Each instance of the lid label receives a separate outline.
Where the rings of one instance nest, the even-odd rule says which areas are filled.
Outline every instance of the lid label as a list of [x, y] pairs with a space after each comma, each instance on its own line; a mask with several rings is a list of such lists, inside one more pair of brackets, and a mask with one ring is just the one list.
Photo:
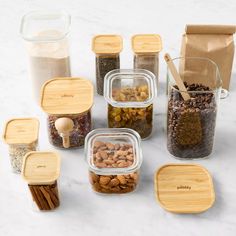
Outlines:
[[187, 185], [179, 185], [178, 187], [177, 185], [177, 190], [191, 190], [191, 186]]

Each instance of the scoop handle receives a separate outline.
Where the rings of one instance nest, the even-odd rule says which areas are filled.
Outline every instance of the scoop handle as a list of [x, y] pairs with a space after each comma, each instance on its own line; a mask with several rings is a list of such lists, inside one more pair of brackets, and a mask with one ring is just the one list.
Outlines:
[[180, 91], [181, 95], [185, 101], [189, 100], [190, 98], [190, 96], [177, 70], [169, 54], [167, 52], [164, 57], [165, 60], [172, 75]]

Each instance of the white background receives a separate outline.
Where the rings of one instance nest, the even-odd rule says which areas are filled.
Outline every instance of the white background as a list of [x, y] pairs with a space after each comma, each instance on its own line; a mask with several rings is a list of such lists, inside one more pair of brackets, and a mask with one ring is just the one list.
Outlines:
[[[27, 70], [27, 56], [22, 39], [19, 34], [19, 26], [22, 15], [31, 10], [44, 9], [63, 9], [72, 15], [72, 23], [70, 40], [71, 44], [72, 76], [80, 76], [95, 81], [95, 74], [94, 55], [91, 49], [91, 39], [95, 34], [108, 33], [122, 34], [124, 41], [124, 49], [121, 55], [121, 68], [132, 68], [132, 54], [130, 44], [130, 39], [133, 34], [142, 33], [157, 33], [162, 36], [164, 48], [160, 56], [160, 81], [158, 91], [158, 96], [155, 103], [155, 129], [152, 138], [142, 143], [144, 157], [141, 182], [138, 191], [132, 194], [117, 196], [101, 196], [93, 193], [88, 182], [87, 169], [82, 149], [71, 151], [60, 151], [62, 159], [62, 166], [60, 183], [61, 201], [61, 207], [56, 211], [49, 213], [41, 213], [33, 212], [28, 203], [26, 184], [21, 177], [12, 173], [6, 144], [0, 143], [0, 236], [25, 235], [66, 236], [81, 235], [126, 235], [130, 236], [149, 235], [179, 235], [183, 236], [188, 235], [213, 235], [236, 236], [236, 158], [235, 154], [236, 126], [236, 112], [235, 108], [236, 96], [236, 63], [234, 63], [230, 96], [222, 101], [218, 118], [216, 140], [214, 152], [209, 159], [197, 162], [207, 168], [213, 176], [216, 193], [216, 203], [209, 211], [196, 215], [178, 215], [166, 212], [157, 203], [154, 196], [153, 179], [154, 172], [163, 164], [177, 161], [170, 156], [166, 149], [166, 141], [163, 129], [165, 118], [165, 78], [166, 68], [163, 58], [163, 53], [168, 52], [174, 57], [179, 55], [181, 38], [186, 23], [219, 24], [235, 24], [236, 2], [232, 0], [207, 0], [164, 1], [154, 0], [93, 0], [48, 0], [44, 1], [8, 0], [0, 0], [0, 119], [1, 131], [6, 120], [15, 117], [39, 117], [41, 124], [39, 141], [41, 150], [55, 150], [48, 142], [46, 128], [46, 117], [32, 99], [30, 79]], [[103, 98], [96, 96], [93, 112], [94, 127], [106, 127], [106, 104]]]

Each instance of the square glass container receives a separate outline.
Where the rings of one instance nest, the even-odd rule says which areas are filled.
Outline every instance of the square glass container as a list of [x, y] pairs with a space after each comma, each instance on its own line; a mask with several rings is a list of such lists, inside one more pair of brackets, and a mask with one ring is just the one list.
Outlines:
[[117, 129], [115, 128], [111, 129], [108, 128], [104, 129], [96, 129], [92, 131], [86, 136], [85, 145], [85, 155], [89, 170], [89, 179], [93, 190], [98, 193], [119, 194], [131, 192], [135, 190], [139, 181], [140, 169], [142, 162], [142, 153], [140, 145], [140, 137], [138, 133], [130, 129]]
[[138, 132], [142, 139], [148, 138], [151, 135], [153, 127], [153, 102], [156, 96], [156, 90], [155, 75], [151, 72], [146, 70], [140, 69], [129, 69], [125, 70], [114, 70], [108, 73], [105, 78], [104, 89], [104, 96], [108, 104], [108, 128], [129, 128], [134, 130]]

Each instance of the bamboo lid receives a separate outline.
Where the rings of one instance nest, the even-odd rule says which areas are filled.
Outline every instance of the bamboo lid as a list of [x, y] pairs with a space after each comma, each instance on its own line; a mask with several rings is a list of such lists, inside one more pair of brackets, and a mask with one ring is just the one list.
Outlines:
[[155, 186], [156, 197], [161, 206], [168, 211], [176, 213], [199, 213], [205, 211], [210, 208], [213, 204], [215, 200], [215, 196], [213, 184], [212, 179], [209, 173], [206, 169], [199, 165], [187, 164], [169, 164], [161, 167], [156, 173], [154, 178]]
[[121, 36], [117, 35], [98, 35], [94, 37], [92, 41], [92, 49], [94, 53], [99, 54], [116, 54], [120, 53], [123, 47], [123, 41]]
[[24, 179], [29, 183], [27, 184], [36, 185], [45, 185], [54, 183], [58, 178], [60, 173], [60, 158], [57, 153], [51, 152], [40, 152], [34, 151], [36, 152], [30, 152], [25, 155], [22, 167], [22, 175]]
[[92, 83], [88, 80], [79, 78], [70, 78], [64, 77], [66, 78], [57, 78], [47, 81], [43, 86], [41, 90], [41, 107], [46, 113], [51, 114], [63, 115], [66, 114], [79, 114], [88, 111], [92, 107], [93, 103], [93, 87]]
[[162, 44], [161, 37], [157, 34], [137, 34], [132, 37], [132, 48], [135, 53], [156, 53], [161, 51], [162, 49]]
[[30, 144], [37, 141], [38, 140], [39, 126], [39, 122], [37, 119], [33, 118], [15, 118], [17, 119], [12, 119], [7, 122], [5, 126], [3, 137], [4, 141], [8, 144]]

